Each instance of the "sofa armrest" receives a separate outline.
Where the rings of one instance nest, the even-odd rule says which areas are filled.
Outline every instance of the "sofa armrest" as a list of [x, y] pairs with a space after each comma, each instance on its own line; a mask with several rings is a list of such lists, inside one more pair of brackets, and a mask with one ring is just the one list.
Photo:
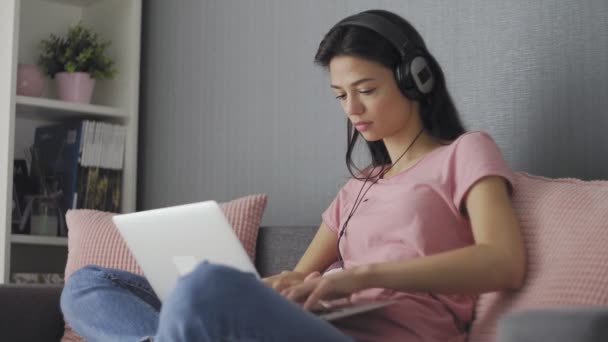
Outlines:
[[61, 286], [41, 285], [11, 285], [0, 285], [0, 339], [4, 341], [59, 341], [63, 333], [63, 319], [59, 305]]
[[498, 324], [497, 342], [535, 342], [539, 341], [568, 342], [574, 341], [585, 342], [608, 341], [608, 306], [576, 306], [578, 307], [528, 310], [510, 314], [501, 319]]

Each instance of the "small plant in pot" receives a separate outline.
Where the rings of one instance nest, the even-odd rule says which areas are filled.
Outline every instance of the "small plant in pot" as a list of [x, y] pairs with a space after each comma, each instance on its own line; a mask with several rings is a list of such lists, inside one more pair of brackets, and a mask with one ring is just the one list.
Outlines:
[[111, 79], [116, 73], [113, 60], [106, 55], [105, 50], [110, 45], [111, 41], [101, 41], [98, 35], [82, 25], [81, 22], [74, 26], [70, 27], [66, 37], [61, 37], [51, 34], [48, 39], [42, 41], [40, 46], [41, 52], [38, 62], [44, 73], [52, 79], [56, 77], [58, 94], [60, 100], [82, 103], [90, 103], [96, 80]]

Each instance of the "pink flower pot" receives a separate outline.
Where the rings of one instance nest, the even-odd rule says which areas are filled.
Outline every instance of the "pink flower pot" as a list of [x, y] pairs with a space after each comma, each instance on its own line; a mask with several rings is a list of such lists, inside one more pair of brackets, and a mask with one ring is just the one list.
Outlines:
[[37, 66], [33, 64], [18, 64], [17, 73], [17, 84], [16, 91], [17, 95], [29, 96], [36, 97], [40, 97], [44, 91], [45, 85], [45, 80], [44, 76]]
[[80, 72], [68, 73], [70, 72], [60, 72], [55, 75], [57, 81], [58, 95], [60, 100], [86, 104], [90, 103], [95, 84], [95, 79], [92, 79], [88, 73]]

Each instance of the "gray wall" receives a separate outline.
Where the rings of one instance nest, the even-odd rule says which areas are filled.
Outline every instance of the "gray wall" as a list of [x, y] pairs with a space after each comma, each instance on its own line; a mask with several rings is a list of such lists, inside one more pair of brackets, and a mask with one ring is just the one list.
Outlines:
[[608, 126], [608, 1], [526, 0], [395, 1], [259, 0], [234, 0], [182, 1], [146, 0], [144, 4], [144, 18], [140, 158], [139, 210], [209, 199], [223, 201], [252, 193], [269, 193], [269, 203], [262, 223], [266, 225], [319, 224], [321, 214], [348, 176], [343, 161], [346, 143], [345, 117], [332, 95], [326, 73], [311, 62], [324, 33], [338, 20], [352, 13], [371, 8], [383, 8], [395, 11], [407, 18], [417, 27], [443, 68], [452, 94], [469, 130], [486, 130], [495, 138], [512, 168], [551, 177], [608, 178], [608, 136], [604, 132]]

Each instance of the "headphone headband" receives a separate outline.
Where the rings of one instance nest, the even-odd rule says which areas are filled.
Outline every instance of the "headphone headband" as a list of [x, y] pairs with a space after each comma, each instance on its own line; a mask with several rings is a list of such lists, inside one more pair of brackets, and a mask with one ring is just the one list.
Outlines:
[[409, 44], [409, 40], [406, 35], [396, 28], [394, 24], [384, 17], [370, 13], [360, 13], [346, 18], [337, 24], [336, 27], [351, 26], [356, 26], [369, 29], [379, 34], [388, 40], [398, 51], [401, 56], [404, 57]]

